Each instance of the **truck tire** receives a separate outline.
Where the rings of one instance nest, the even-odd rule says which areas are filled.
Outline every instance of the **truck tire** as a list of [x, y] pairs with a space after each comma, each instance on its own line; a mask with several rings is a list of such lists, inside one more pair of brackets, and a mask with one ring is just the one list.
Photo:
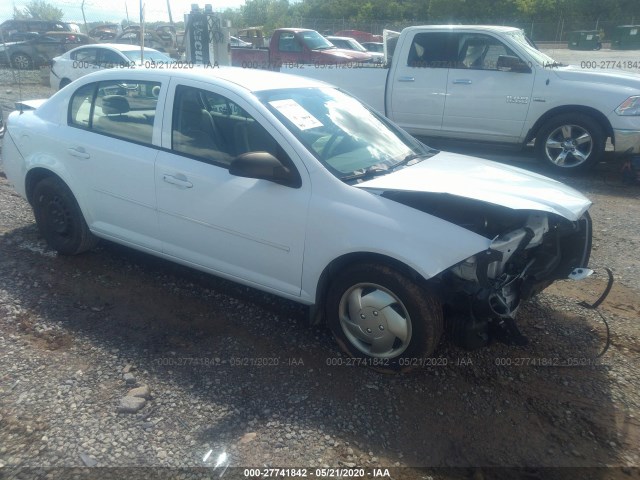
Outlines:
[[443, 330], [443, 309], [437, 296], [405, 275], [386, 265], [372, 264], [359, 264], [348, 267], [335, 278], [328, 291], [326, 309], [328, 323], [341, 349], [350, 357], [362, 360], [362, 365], [370, 366], [377, 370], [390, 372], [411, 370], [423, 365], [412, 360], [428, 358], [437, 347]]
[[576, 173], [586, 171], [602, 159], [605, 147], [605, 135], [600, 124], [588, 115], [576, 113], [569, 113], [556, 116], [547, 121], [537, 133], [535, 144], [536, 155], [548, 166], [565, 173]]

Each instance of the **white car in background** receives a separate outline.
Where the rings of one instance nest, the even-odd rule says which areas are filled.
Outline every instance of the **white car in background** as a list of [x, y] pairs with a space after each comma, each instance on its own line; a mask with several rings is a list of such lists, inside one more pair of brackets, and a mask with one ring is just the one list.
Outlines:
[[371, 54], [371, 61], [374, 63], [384, 63], [384, 54], [377, 52], [368, 50], [355, 39], [350, 37], [330, 36], [326, 36], [325, 38], [338, 48], [347, 50], [351, 50]]
[[[52, 59], [50, 75], [50, 86], [54, 89], [60, 89], [75, 80], [83, 76], [105, 68], [127, 68], [141, 64], [141, 50], [139, 46], [122, 44], [105, 43], [88, 45], [76, 48]], [[144, 48], [144, 64], [154, 64], [162, 66], [176, 61], [165, 54], [154, 49]]]
[[591, 247], [590, 201], [575, 190], [556, 181], [511, 166], [430, 149], [355, 98], [327, 84], [301, 77], [266, 71], [226, 67], [217, 69], [109, 69], [83, 77], [31, 110], [10, 114], [2, 153], [7, 179], [32, 206], [39, 230], [51, 248], [66, 256], [81, 253], [103, 238], [305, 304], [312, 323], [328, 323], [342, 349], [365, 364], [389, 371], [419, 366], [438, 346], [445, 314], [460, 340], [479, 347], [498, 329], [518, 344], [523, 341], [514, 322], [520, 304], [560, 278], [585, 275]]

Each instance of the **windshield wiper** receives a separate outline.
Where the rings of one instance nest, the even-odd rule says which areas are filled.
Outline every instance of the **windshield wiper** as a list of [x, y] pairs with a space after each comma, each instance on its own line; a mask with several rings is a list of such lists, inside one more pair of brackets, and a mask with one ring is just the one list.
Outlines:
[[378, 169], [370, 169], [362, 173], [345, 176], [340, 178], [342, 181], [361, 180], [365, 180], [389, 173], [392, 170], [386, 169], [382, 169], [376, 168]]
[[407, 155], [404, 159], [392, 166], [391, 166], [389, 170], [394, 170], [400, 167], [408, 165], [411, 162], [415, 160], [420, 160], [413, 163], [412, 165], [418, 163], [423, 160], [431, 157], [440, 152], [434, 149], [432, 149], [425, 153], [419, 153], [421, 154], [414, 153]]

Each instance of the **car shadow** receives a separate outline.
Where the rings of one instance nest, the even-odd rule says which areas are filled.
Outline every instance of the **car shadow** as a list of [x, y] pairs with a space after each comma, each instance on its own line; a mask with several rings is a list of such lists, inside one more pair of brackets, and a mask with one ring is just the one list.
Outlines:
[[[477, 351], [463, 351], [444, 339], [433, 358], [414, 360], [424, 365], [414, 374], [384, 375], [357, 364], [337, 353], [337, 347], [327, 329], [307, 327], [305, 307], [105, 241], [95, 251], [76, 257], [61, 257], [50, 252], [39, 238], [34, 225], [0, 235], [0, 279], [15, 278], [16, 271], [39, 288], [26, 288], [23, 281], [1, 281], [0, 286], [34, 316], [58, 324], [68, 335], [68, 345], [60, 348], [73, 349], [76, 336], [102, 349], [116, 352], [122, 364], [132, 364], [150, 384], [155, 397], [135, 421], [162, 418], [163, 431], [187, 432], [195, 438], [194, 454], [228, 452], [232, 466], [321, 466], [329, 459], [339, 459], [340, 465], [455, 469], [448, 473], [466, 478], [470, 468], [484, 467], [498, 478], [516, 478], [514, 471], [500, 468], [524, 468], [535, 478], [569, 478], [571, 470], [544, 470], [548, 467], [579, 468], [616, 464], [619, 424], [625, 413], [614, 409], [609, 373], [613, 367], [597, 357], [602, 350], [605, 331], [593, 315], [567, 305], [560, 297], [544, 294], [523, 307], [519, 322], [530, 344], [518, 347], [495, 343]], [[190, 404], [175, 403], [168, 388], [189, 396]], [[606, 478], [606, 470], [592, 469], [589, 478]], [[204, 423], [190, 419], [193, 410], [210, 419]], [[55, 309], [42, 300], [43, 293], [57, 299]], [[185, 467], [204, 466], [193, 459], [185, 459]], [[92, 376], [100, 366], [94, 365], [84, 375]], [[103, 409], [113, 411], [117, 405], [104, 404]]]

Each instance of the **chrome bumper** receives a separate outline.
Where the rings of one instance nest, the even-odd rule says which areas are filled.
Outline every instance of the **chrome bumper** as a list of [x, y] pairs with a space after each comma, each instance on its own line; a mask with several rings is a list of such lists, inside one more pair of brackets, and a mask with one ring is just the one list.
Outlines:
[[614, 139], [615, 151], [623, 153], [629, 151], [627, 150], [632, 149], [630, 153], [640, 153], [640, 131], [630, 130], [618, 130], [614, 129]]

